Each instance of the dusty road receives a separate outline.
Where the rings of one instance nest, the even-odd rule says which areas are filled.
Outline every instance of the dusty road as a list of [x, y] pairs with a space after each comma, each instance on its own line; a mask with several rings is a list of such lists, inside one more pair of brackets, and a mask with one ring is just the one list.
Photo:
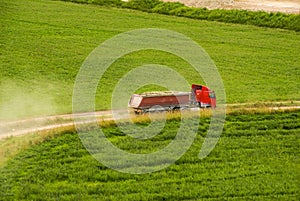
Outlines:
[[228, 9], [240, 9], [256, 11], [261, 11], [259, 10], [270, 12], [279, 12], [295, 14], [299, 14], [300, 12], [300, 0], [262, 0], [264, 1], [258, 0], [165, 0], [163, 1], [176, 2], [180, 2], [186, 4], [187, 6], [198, 7], [205, 7], [209, 9], [215, 9], [219, 8]]
[[[59, 128], [74, 126], [74, 118], [73, 114], [68, 114], [64, 115], [60, 115], [43, 117], [26, 119], [17, 121], [7, 122], [0, 122], [0, 141], [8, 137], [15, 136], [19, 136], [31, 133], [37, 133], [37, 132], [53, 130]], [[115, 113], [119, 114], [114, 118], [112, 111], [103, 111], [87, 113], [78, 114], [76, 118], [76, 124], [82, 124], [89, 123], [97, 121], [119, 120], [128, 118], [128, 110], [120, 110]], [[267, 107], [268, 109], [273, 110], [281, 110], [300, 109], [300, 105], [294, 106], [277, 106]], [[238, 110], [242, 104], [233, 104], [230, 106]], [[256, 108], [251, 107], [247, 108], [252, 110]]]
[[[30, 133], [34, 133], [42, 131], [53, 130], [59, 128], [69, 127], [74, 125], [74, 118], [73, 114], [66, 114], [64, 115], [59, 115], [42, 117], [32, 118], [25, 119], [21, 120], [6, 122], [0, 122], [0, 140], [9, 137], [14, 136], [18, 136]], [[95, 119], [98, 121], [103, 120], [112, 120], [112, 111], [101, 111], [93, 113], [84, 113], [77, 115], [76, 120], [77, 123], [86, 123]]]

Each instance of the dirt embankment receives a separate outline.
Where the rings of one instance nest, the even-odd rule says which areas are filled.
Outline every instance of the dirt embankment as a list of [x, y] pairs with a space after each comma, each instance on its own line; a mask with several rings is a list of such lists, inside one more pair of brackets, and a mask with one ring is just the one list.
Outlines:
[[188, 6], [197, 7], [205, 7], [209, 9], [215, 9], [219, 8], [226, 9], [239, 9], [257, 11], [278, 12], [288, 13], [295, 14], [300, 14], [300, 0], [263, 0], [265, 1], [257, 0], [165, 0], [163, 1], [170, 2], [179, 2], [183, 3]]

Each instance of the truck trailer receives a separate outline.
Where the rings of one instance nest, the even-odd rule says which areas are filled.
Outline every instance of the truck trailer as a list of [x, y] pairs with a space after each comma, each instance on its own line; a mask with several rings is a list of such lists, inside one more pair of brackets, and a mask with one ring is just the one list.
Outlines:
[[128, 105], [136, 114], [141, 114], [151, 112], [172, 111], [181, 110], [198, 107], [199, 108], [216, 108], [216, 96], [214, 92], [207, 87], [202, 85], [192, 84], [190, 92], [165, 91], [159, 92], [147, 92], [140, 94], [134, 94], [132, 95]]

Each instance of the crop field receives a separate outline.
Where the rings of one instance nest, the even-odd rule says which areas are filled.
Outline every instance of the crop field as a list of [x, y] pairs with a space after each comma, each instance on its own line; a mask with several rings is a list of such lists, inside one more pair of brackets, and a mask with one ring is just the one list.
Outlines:
[[[298, 120], [300, 116], [300, 110], [288, 112], [276, 112], [268, 114], [244, 115], [231, 115], [227, 117], [224, 131], [218, 144], [208, 157], [202, 160], [197, 157], [203, 142], [209, 122], [207, 118], [202, 119], [198, 134], [189, 151], [174, 164], [167, 168], [151, 174], [136, 175], [121, 173], [106, 167], [97, 161], [86, 151], [77, 135], [73, 133], [66, 133], [53, 139], [48, 140], [41, 144], [35, 145], [10, 160], [6, 166], [1, 169], [0, 188], [2, 195], [0, 199], [5, 200], [116, 200], [295, 200], [299, 199], [299, 140], [300, 124]], [[147, 153], [164, 146], [173, 139], [180, 122], [176, 120], [169, 120], [162, 131], [156, 136], [148, 140], [138, 141], [125, 135], [116, 127], [109, 127], [103, 129], [109, 140], [119, 147], [131, 153], [143, 152]]]
[[[226, 91], [227, 103], [233, 104], [227, 115], [223, 132], [216, 146], [207, 158], [199, 160], [198, 155], [206, 136], [210, 121], [211, 110], [204, 110], [196, 137], [189, 150], [177, 161], [165, 169], [149, 174], [125, 174], [108, 168], [93, 158], [84, 147], [73, 125], [67, 128], [35, 133], [19, 137], [10, 137], [0, 142], [0, 200], [173, 200], [300, 200], [300, 182], [299, 140], [300, 126], [300, 110], [279, 111], [263, 107], [285, 104], [289, 106], [299, 105], [300, 95], [300, 33], [296, 31], [237, 24], [216, 22], [172, 16], [158, 14], [174, 4], [165, 4], [155, 13], [148, 13], [124, 8], [103, 7], [96, 5], [47, 0], [2, 0], [0, 6], [0, 123], [23, 119], [28, 120], [32, 117], [72, 113], [72, 99], [74, 82], [82, 64], [89, 54], [104, 41], [124, 32], [144, 28], [158, 28], [176, 31], [192, 39], [205, 49], [215, 63], [222, 78]], [[203, 80], [187, 62], [172, 54], [156, 50], [142, 50], [125, 55], [114, 62], [99, 81], [95, 99], [95, 110], [111, 110], [111, 95], [118, 82], [125, 74], [142, 65], [151, 64], [165, 65], [173, 69], [185, 78], [190, 83], [205, 84]], [[167, 146], [175, 137], [180, 125], [179, 118], [174, 114], [173, 118], [167, 119], [164, 128], [155, 136], [145, 140], [135, 139], [125, 134], [111, 121], [101, 121], [106, 136], [115, 146], [130, 153], [151, 153]], [[274, 15], [249, 13], [245, 11], [245, 15], [253, 15], [255, 19], [265, 15], [276, 22], [281, 14]], [[156, 85], [147, 85], [138, 89], [137, 92], [149, 91], [163, 89]], [[198, 13], [197, 9], [181, 8], [177, 11], [189, 10], [188, 15]], [[134, 122], [142, 127], [149, 124], [142, 116], [140, 121]], [[225, 13], [218, 10], [211, 13], [217, 18]], [[125, 127], [129, 129], [132, 124], [123, 122]], [[236, 11], [228, 11], [232, 18]], [[194, 122], [190, 115], [186, 121]], [[95, 0], [89, 2], [105, 2], [101, 0]], [[58, 118], [57, 122], [62, 124], [63, 120]], [[111, 0], [108, 2], [119, 2], [119, 0]], [[69, 0], [78, 2], [87, 0]], [[293, 15], [290, 19], [299, 19]], [[202, 10], [208, 15], [210, 11]], [[260, 111], [254, 108], [261, 106]], [[246, 108], [240, 108], [242, 103]]]
[[[3, 0], [1, 4], [0, 71], [0, 120], [17, 119], [32, 116], [67, 113], [72, 113], [72, 95], [75, 78], [83, 62], [92, 50], [106, 40], [126, 31], [142, 28], [162, 28], [176, 31], [190, 37], [205, 49], [216, 64], [224, 82], [228, 103], [235, 103], [275, 101], [291, 101], [300, 99], [299, 86], [299, 79], [300, 53], [299, 46], [300, 36], [299, 32], [277, 29], [261, 28], [253, 26], [221, 23], [168, 16], [131, 10], [103, 7], [45, 0], [19, 0], [13, 1]], [[112, 91], [120, 78], [131, 69], [140, 65], [152, 63], [166, 65], [174, 69], [184, 76], [191, 83], [203, 83], [201, 78], [197, 77], [189, 64], [176, 56], [163, 52], [151, 50], [132, 53], [117, 60], [109, 69], [99, 84], [96, 96], [96, 110], [110, 109], [110, 96]], [[146, 90], [156, 89], [151, 87]]]

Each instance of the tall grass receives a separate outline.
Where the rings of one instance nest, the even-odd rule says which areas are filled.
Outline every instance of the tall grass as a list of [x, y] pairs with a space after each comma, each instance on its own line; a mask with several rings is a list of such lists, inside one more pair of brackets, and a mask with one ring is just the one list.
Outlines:
[[12, 158], [17, 154], [35, 145], [37, 145], [67, 133], [76, 133], [75, 127], [73, 126], [65, 126], [49, 130], [39, 131], [20, 136], [13, 136], [5, 138], [0, 140], [0, 167], [4, 166], [8, 160]]
[[[299, 188], [298, 183], [299, 151], [297, 135], [300, 129], [299, 110], [291, 112], [276, 112], [269, 114], [240, 114], [227, 116], [224, 131], [217, 145], [208, 157], [203, 160], [198, 160], [198, 154], [201, 147], [209, 125], [207, 119], [201, 121], [196, 139], [190, 149], [174, 164], [169, 167], [158, 172], [142, 175], [133, 175], [117, 172], [106, 167], [94, 159], [85, 149], [77, 135], [70, 133], [65, 133], [54, 138], [49, 138], [43, 143], [35, 145], [26, 150], [21, 152], [0, 169], [0, 192], [3, 200], [99, 200], [224, 200], [297, 200]], [[148, 140], [136, 140], [126, 135], [116, 127], [108, 127], [103, 129], [108, 139], [116, 146], [123, 150], [133, 153], [139, 152], [148, 153], [165, 146], [173, 139], [180, 124], [179, 120], [169, 120], [160, 134]]]
[[[8, 160], [12, 158], [17, 154], [29, 148], [34, 145], [41, 144], [41, 143], [62, 135], [66, 133], [76, 134], [76, 129], [74, 125], [62, 126], [60, 121], [57, 122], [53, 121], [53, 124], [58, 123], [58, 127], [53, 129], [37, 131], [20, 136], [15, 137], [11, 136], [0, 140], [0, 166], [3, 166]], [[266, 115], [272, 115], [277, 116], [281, 114], [285, 114], [287, 112], [296, 112], [299, 110], [295, 109], [275, 110], [271, 108], [264, 105], [259, 106], [258, 108], [254, 108], [253, 105], [244, 105], [246, 106], [238, 107], [232, 106], [227, 108], [226, 115], [231, 118], [235, 116]], [[136, 124], [147, 125], [153, 121], [160, 121], [165, 119], [160, 113], [156, 114], [132, 115], [130, 119], [117, 120], [117, 122], [113, 120], [107, 120], [100, 118], [98, 120], [98, 125], [103, 129], [116, 128], [120, 124], [124, 126], [129, 125]], [[168, 121], [181, 121], [182, 118], [188, 119], [191, 118], [199, 117], [204, 120], [208, 120], [212, 114], [212, 109], [202, 109], [196, 113], [196, 111], [190, 112], [186, 111], [180, 112], [167, 112], [165, 118]], [[74, 121], [70, 119], [69, 121]], [[87, 127], [89, 126], [87, 123]]]

